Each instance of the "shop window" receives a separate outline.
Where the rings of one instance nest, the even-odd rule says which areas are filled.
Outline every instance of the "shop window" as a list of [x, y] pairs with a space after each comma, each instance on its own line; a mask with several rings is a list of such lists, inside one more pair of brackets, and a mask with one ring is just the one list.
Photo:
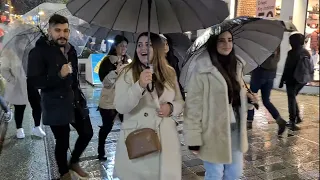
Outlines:
[[305, 34], [306, 38], [306, 46], [305, 44], [306, 49], [310, 52], [312, 61], [313, 61], [315, 69], [314, 78], [314, 82], [312, 82], [308, 85], [314, 85], [319, 86], [319, 38], [320, 40], [319, 31], [319, 1], [317, 0], [309, 0], [308, 3], [306, 22]]

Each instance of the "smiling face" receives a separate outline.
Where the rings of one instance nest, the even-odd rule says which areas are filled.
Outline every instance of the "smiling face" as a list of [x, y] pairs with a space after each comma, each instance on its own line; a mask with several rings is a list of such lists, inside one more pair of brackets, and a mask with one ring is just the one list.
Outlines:
[[149, 61], [148, 60], [147, 56], [148, 44], [148, 37], [146, 36], [141, 36], [138, 40], [136, 51], [138, 57], [141, 63], [145, 64], [145, 66], [148, 62], [152, 62], [151, 61], [153, 58], [153, 49], [151, 41], [150, 43], [150, 47], [149, 52], [150, 56], [149, 57]]
[[220, 34], [218, 38], [217, 46], [217, 50], [219, 54], [226, 56], [230, 54], [233, 48], [233, 41], [232, 36], [230, 32], [225, 32], [221, 34]]

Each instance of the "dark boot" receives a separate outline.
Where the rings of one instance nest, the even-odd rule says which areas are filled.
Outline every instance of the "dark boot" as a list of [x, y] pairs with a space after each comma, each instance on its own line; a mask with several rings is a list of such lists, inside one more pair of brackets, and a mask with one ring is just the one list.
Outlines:
[[298, 115], [296, 122], [296, 124], [298, 124], [302, 122], [302, 120]]
[[283, 118], [279, 117], [276, 119], [276, 121], [278, 125], [278, 135], [281, 136], [284, 132], [286, 128], [286, 123], [287, 123]]
[[249, 122], [248, 120], [247, 125], [247, 129], [250, 130], [252, 129], [252, 123], [254, 122]]
[[293, 119], [290, 119], [289, 128], [290, 130], [295, 131], [297, 131], [301, 129], [297, 126], [296, 125], [297, 118]]

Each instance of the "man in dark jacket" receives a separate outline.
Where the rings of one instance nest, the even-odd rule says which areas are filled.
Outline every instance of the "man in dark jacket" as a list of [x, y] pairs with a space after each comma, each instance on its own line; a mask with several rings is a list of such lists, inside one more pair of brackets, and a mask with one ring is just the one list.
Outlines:
[[299, 108], [296, 100], [296, 96], [297, 96], [299, 92], [306, 84], [302, 84], [298, 83], [294, 76], [295, 73], [294, 73], [297, 66], [298, 62], [302, 60], [301, 57], [308, 56], [310, 59], [310, 55], [308, 51], [303, 47], [304, 43], [304, 35], [297, 33], [298, 34], [294, 34], [289, 37], [289, 41], [292, 48], [288, 53], [285, 65], [284, 70], [280, 83], [279, 88], [283, 88], [284, 82], [286, 85], [287, 95], [288, 99], [289, 113], [290, 124], [291, 130], [299, 130], [299, 127], [296, 126], [296, 123], [300, 123], [301, 121]]
[[[86, 105], [86, 100], [81, 91], [78, 76], [78, 61], [76, 52], [73, 46], [68, 43], [69, 33], [70, 35], [68, 19], [59, 15], [53, 15], [49, 21], [49, 27], [48, 31], [49, 37], [41, 37], [37, 42], [35, 48], [30, 51], [28, 61], [28, 82], [32, 84], [35, 88], [41, 89], [41, 103], [43, 110], [43, 124], [49, 125], [56, 139], [55, 155], [61, 179], [71, 179], [70, 169], [75, 172], [78, 176], [84, 177], [88, 177], [88, 173], [81, 169], [78, 163], [80, 156], [87, 146], [93, 135], [92, 127]], [[70, 128], [69, 124], [72, 124], [79, 134], [70, 162], [69, 167], [67, 160], [67, 153], [69, 146], [69, 138]]]
[[[253, 71], [251, 75], [250, 88], [253, 93], [257, 93], [260, 89], [261, 90], [262, 100], [264, 105], [269, 112], [276, 121], [279, 127], [278, 131], [278, 135], [283, 135], [281, 134], [285, 131], [286, 125], [286, 121], [282, 119], [279, 112], [273, 104], [271, 103], [270, 99], [271, 91], [273, 87], [274, 79], [276, 77], [277, 65], [279, 61], [280, 52], [280, 48], [278, 48], [262, 65]], [[252, 128], [252, 124], [254, 117], [254, 109], [250, 109], [252, 110], [248, 110], [248, 114], [247, 119], [248, 123], [247, 126], [250, 130]]]

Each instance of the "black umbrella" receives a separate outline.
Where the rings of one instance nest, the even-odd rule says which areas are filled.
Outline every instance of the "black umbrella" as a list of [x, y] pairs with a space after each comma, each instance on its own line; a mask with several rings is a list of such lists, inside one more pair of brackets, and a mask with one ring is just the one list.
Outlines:
[[192, 70], [195, 65], [195, 56], [205, 49], [205, 46], [209, 38], [212, 36], [221, 34], [222, 32], [229, 31], [232, 33], [234, 40], [234, 47], [236, 55], [245, 61], [246, 61], [246, 65], [244, 69], [244, 74], [248, 73], [263, 63], [276, 49], [280, 44], [282, 40], [283, 34], [286, 30], [282, 21], [261, 19], [262, 18], [242, 17], [238, 17], [238, 18], [227, 20], [219, 24], [209, 28], [199, 37], [196, 40], [190, 48], [189, 47], [187, 58], [183, 64], [180, 79], [180, 83], [184, 89], [190, 78]]

